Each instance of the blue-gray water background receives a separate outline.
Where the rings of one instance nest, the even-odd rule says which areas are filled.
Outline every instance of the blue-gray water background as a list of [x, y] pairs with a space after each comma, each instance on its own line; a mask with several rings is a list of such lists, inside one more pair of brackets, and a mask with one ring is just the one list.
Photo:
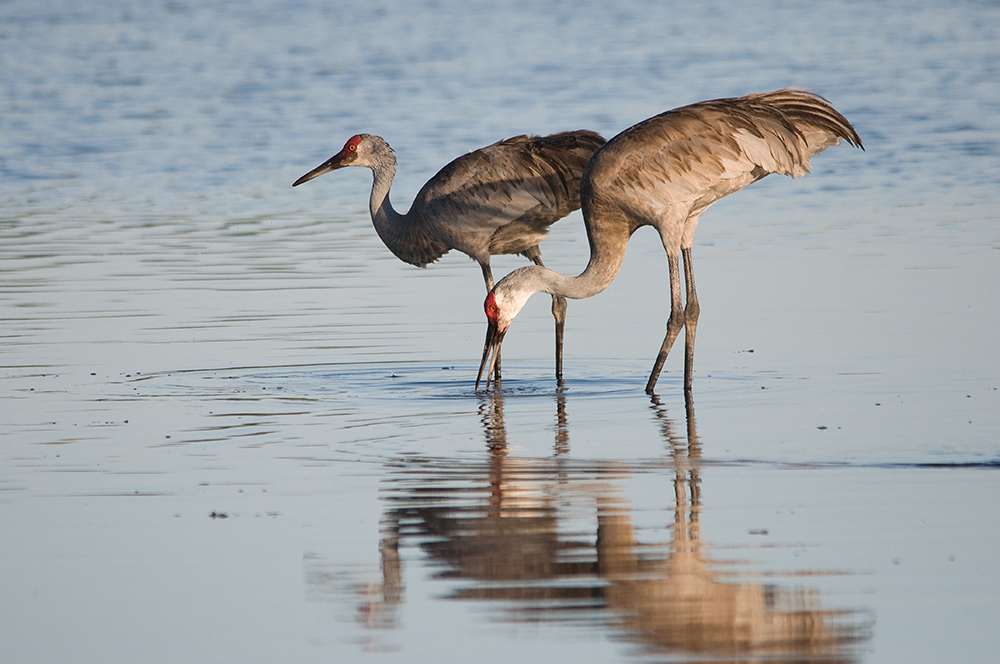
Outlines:
[[[745, 661], [990, 662], [1000, 650], [1000, 523], [995, 513], [1000, 491], [1000, 5], [995, 2], [391, 2], [2, 1], [0, 7], [0, 646], [9, 662]], [[684, 103], [786, 87], [803, 86], [824, 95], [856, 125], [867, 151], [839, 146], [817, 156], [806, 179], [770, 178], [717, 204], [702, 218], [694, 248], [701, 307], [693, 410], [685, 411], [676, 349], [652, 401], [642, 391], [669, 310], [664, 253], [652, 230], [635, 234], [618, 279], [600, 297], [569, 304], [565, 391], [554, 389], [548, 299], [533, 297], [507, 336], [503, 394], [477, 396], [471, 388], [485, 329], [479, 268], [455, 252], [423, 271], [401, 263], [382, 246], [367, 217], [368, 172], [340, 171], [293, 190], [289, 184], [361, 131], [383, 135], [401, 162], [391, 198], [404, 211], [421, 184], [455, 156], [510, 135], [587, 128], [611, 136], [640, 120]], [[587, 240], [578, 212], [556, 225], [541, 249], [549, 267], [574, 275], [586, 265]], [[499, 256], [497, 277], [526, 261]]]

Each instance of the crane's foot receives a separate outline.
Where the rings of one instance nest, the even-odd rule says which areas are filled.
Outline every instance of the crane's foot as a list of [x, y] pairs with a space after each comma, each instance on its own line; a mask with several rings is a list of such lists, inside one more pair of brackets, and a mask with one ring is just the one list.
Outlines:
[[654, 370], [649, 379], [645, 388], [645, 393], [648, 395], [654, 395], [655, 387], [658, 377], [659, 371]]

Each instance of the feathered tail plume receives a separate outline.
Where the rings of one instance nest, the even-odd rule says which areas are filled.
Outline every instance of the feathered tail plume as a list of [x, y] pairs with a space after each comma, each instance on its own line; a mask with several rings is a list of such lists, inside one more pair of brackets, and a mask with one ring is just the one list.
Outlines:
[[777, 91], [752, 95], [747, 95], [744, 99], [755, 101], [768, 105], [784, 114], [806, 139], [810, 152], [813, 154], [833, 145], [837, 145], [843, 139], [853, 146], [864, 149], [861, 139], [849, 121], [822, 97], [809, 91], [796, 89], [785, 89]]

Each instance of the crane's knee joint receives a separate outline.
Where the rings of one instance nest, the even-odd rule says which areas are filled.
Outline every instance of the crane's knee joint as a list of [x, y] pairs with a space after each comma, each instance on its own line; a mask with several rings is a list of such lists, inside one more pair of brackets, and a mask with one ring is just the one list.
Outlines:
[[566, 299], [560, 296], [553, 296], [551, 311], [556, 318], [560, 320], [564, 319], [567, 308], [567, 303]]
[[698, 319], [700, 312], [700, 307], [696, 300], [692, 302], [688, 302], [685, 308], [685, 318], [689, 321], [695, 321]]

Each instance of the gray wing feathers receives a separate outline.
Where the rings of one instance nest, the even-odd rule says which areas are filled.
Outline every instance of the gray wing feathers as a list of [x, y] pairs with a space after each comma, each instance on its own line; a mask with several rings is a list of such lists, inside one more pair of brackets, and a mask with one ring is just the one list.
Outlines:
[[540, 137], [517, 136], [474, 151], [451, 162], [426, 184], [417, 196], [409, 214], [428, 220], [428, 231], [445, 243], [476, 258], [503, 253], [520, 253], [537, 244], [546, 235], [548, 226], [579, 207], [579, 181], [587, 161], [605, 142], [598, 134], [587, 131], [575, 131]]
[[447, 245], [422, 229], [418, 228], [410, 228], [404, 233], [400, 233], [397, 228], [390, 231], [383, 231], [382, 236], [383, 242], [396, 257], [405, 262], [418, 267], [423, 267], [437, 260], [452, 248]]

